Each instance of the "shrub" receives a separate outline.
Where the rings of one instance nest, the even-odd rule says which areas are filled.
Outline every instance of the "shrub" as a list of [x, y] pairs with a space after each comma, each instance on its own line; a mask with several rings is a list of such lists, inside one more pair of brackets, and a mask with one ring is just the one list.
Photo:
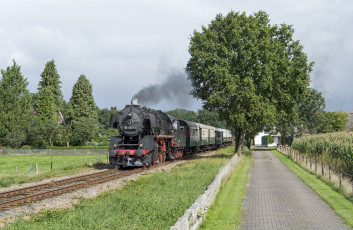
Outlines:
[[2, 177], [4, 178], [0, 178], [0, 187], [7, 187], [14, 183], [15, 180], [14, 177]]
[[20, 148], [22, 149], [26, 149], [27, 150], [31, 149], [31, 147], [27, 145], [24, 145]]
[[253, 150], [248, 148], [247, 146], [243, 146], [243, 154], [247, 156], [251, 156], [252, 155], [254, 151]]

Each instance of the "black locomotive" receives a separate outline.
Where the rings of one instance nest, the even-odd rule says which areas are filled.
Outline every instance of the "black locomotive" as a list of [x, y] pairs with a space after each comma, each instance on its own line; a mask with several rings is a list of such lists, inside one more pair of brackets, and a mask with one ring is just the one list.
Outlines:
[[134, 99], [131, 104], [126, 106], [118, 115], [112, 115], [110, 121], [110, 127], [119, 129], [121, 136], [115, 136], [111, 137], [109, 149], [109, 156], [110, 164], [118, 167], [137, 166], [147, 166], [168, 160], [179, 158], [185, 155], [231, 143], [232, 139], [230, 131], [188, 121], [176, 119], [162, 112], [145, 107], [140, 106], [137, 99]]

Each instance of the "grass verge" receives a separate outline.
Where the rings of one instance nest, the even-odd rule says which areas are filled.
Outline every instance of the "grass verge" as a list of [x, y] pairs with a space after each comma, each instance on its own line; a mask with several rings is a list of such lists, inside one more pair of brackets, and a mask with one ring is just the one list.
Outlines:
[[[0, 187], [7, 187], [13, 184], [19, 184], [41, 180], [47, 178], [76, 174], [82, 172], [88, 171], [93, 169], [102, 167], [104, 165], [97, 163], [99, 158], [99, 162], [107, 162], [107, 155], [0, 155]], [[38, 166], [38, 173], [36, 176], [34, 166], [36, 162]], [[16, 166], [18, 171], [16, 176]], [[51, 161], [53, 167], [51, 170]]]
[[123, 229], [169, 229], [178, 219], [206, 189], [213, 180], [219, 169], [227, 163], [232, 156], [235, 147], [229, 147], [222, 151], [222, 155], [216, 155], [186, 162], [186, 163], [175, 167], [171, 170], [143, 176], [136, 180], [121, 188], [111, 192], [102, 194], [94, 199], [84, 199], [72, 210], [50, 211], [42, 212], [27, 221], [20, 219], [13, 224], [6, 225], [4, 229]]
[[272, 150], [273, 153], [289, 168], [306, 184], [315, 192], [325, 201], [332, 207], [336, 214], [342, 217], [345, 223], [351, 227], [353, 227], [353, 203], [342, 194], [336, 191], [333, 186], [322, 180], [317, 176], [307, 171], [299, 165], [288, 158], [276, 150]]
[[230, 177], [223, 182], [219, 193], [216, 198], [215, 203], [211, 207], [207, 213], [207, 217], [205, 221], [199, 229], [237, 229], [241, 222], [242, 208], [242, 204], [246, 191], [246, 187], [248, 180], [248, 175], [250, 167], [252, 160], [252, 156], [244, 156], [241, 160], [237, 165]]

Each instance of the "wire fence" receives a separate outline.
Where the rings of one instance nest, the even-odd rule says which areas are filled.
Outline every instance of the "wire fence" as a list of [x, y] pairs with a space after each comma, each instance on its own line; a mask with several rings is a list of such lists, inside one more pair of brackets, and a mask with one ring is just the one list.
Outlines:
[[[65, 171], [69, 171], [81, 168], [97, 166], [98, 168], [105, 167], [109, 162], [109, 154], [105, 153], [106, 154], [90, 155], [83, 155], [73, 156], [66, 159], [61, 157], [61, 159], [55, 157], [49, 160], [39, 161], [32, 159], [25, 160], [28, 162], [23, 163], [17, 162], [20, 164], [12, 164], [4, 169], [0, 167], [0, 177], [23, 176], [29, 177], [36, 176], [40, 174], [47, 174], [52, 172]], [[0, 180], [0, 186], [2, 181]]]
[[312, 158], [299, 153], [299, 152], [294, 150], [289, 147], [283, 146], [278, 146], [277, 149], [307, 170], [319, 176], [325, 180], [331, 183], [336, 187], [340, 189], [345, 193], [349, 195], [353, 196], [353, 175], [349, 173], [345, 172], [340, 169], [337, 169], [326, 163]]
[[105, 154], [107, 153], [107, 149], [0, 149], [0, 155], [14, 155], [18, 154], [25, 155], [90, 155]]

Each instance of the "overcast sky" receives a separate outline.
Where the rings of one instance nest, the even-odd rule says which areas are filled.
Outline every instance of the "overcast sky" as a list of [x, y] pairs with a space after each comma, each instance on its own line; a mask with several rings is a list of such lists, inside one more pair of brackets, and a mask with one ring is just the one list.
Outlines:
[[[62, 91], [66, 102], [70, 99], [73, 85], [81, 74], [85, 75], [93, 84], [93, 94], [97, 105], [101, 108], [116, 106], [120, 109], [130, 102], [131, 98], [142, 89], [155, 86], [174, 86], [175, 82], [167, 80], [178, 77], [183, 84], [175, 84], [180, 88], [179, 95], [175, 91], [164, 90], [165, 94], [150, 107], [165, 110], [180, 108], [196, 110], [201, 107], [201, 102], [186, 94], [190, 89], [186, 83], [184, 69], [189, 58], [188, 49], [190, 36], [194, 30], [200, 31], [201, 25], [208, 25], [218, 13], [226, 14], [232, 10], [252, 14], [260, 10], [266, 11], [270, 16], [272, 25], [284, 23], [293, 25], [295, 29], [294, 38], [300, 40], [310, 60], [315, 62], [314, 69], [311, 75], [311, 86], [322, 92], [326, 100], [327, 109], [331, 111], [336, 110], [348, 111], [353, 109], [353, 25], [353, 0], [347, 0], [241, 0], [203, 0], [180, 0], [176, 1], [160, 0], [128, 1], [110, 0], [0, 0], [0, 70], [12, 65], [13, 58], [20, 66], [23, 74], [28, 80], [30, 92], [36, 92], [40, 76], [47, 62], [54, 59], [62, 82]], [[180, 91], [184, 98], [178, 101], [170, 99], [180, 96]]]

